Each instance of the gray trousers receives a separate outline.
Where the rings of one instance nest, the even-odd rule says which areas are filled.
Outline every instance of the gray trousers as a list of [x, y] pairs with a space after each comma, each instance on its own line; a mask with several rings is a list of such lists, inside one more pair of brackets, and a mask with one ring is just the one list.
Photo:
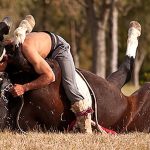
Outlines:
[[75, 76], [75, 67], [74, 63], [70, 50], [70, 46], [64, 39], [59, 36], [58, 35], [59, 46], [54, 51], [52, 54], [51, 58], [55, 59], [59, 64], [62, 72], [62, 83], [65, 90], [65, 92], [67, 96], [71, 102], [72, 103], [76, 102], [77, 101], [83, 100], [84, 98], [79, 91], [76, 83]]

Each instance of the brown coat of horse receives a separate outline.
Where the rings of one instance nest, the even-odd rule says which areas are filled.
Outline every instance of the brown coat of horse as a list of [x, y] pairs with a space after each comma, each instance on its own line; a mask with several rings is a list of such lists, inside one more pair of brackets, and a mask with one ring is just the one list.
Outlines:
[[[110, 75], [106, 80], [90, 72], [86, 71], [80, 70], [90, 85], [94, 92], [97, 100], [98, 116], [98, 120], [99, 124], [107, 128], [115, 130], [119, 132], [128, 131], [145, 131], [149, 132], [150, 118], [149, 83], [147, 83], [132, 95], [128, 97], [121, 92], [121, 88], [130, 78], [132, 70], [134, 59], [126, 56], [125, 60], [118, 70]], [[61, 84], [61, 71], [58, 64], [53, 60], [50, 61], [48, 61], [50, 65], [53, 69], [57, 80], [53, 83], [43, 88], [27, 92], [24, 95], [24, 104], [20, 112], [19, 110], [21, 102], [21, 98], [13, 98], [8, 91], [5, 92], [5, 97], [9, 100], [8, 104], [4, 102], [4, 96], [0, 99], [2, 106], [6, 106], [8, 108], [0, 112], [0, 115], [4, 114], [8, 116], [2, 119], [1, 128], [5, 128], [7, 125], [13, 129], [17, 129], [16, 119], [21, 129], [25, 131], [37, 129], [39, 125], [41, 129], [46, 130], [61, 130], [67, 129], [70, 124], [75, 118], [74, 114], [70, 110], [70, 103], [66, 96], [63, 88]], [[37, 76], [34, 72], [32, 68], [26, 62], [26, 61], [19, 52], [16, 55], [15, 62], [17, 62], [13, 68], [10, 64], [6, 71], [8, 73], [10, 80], [5, 80], [8, 78], [2, 72], [1, 77], [3, 80], [1, 82], [1, 92], [8, 85], [10, 81], [13, 83], [24, 83], [28, 82], [32, 80]], [[29, 71], [24, 71], [18, 72], [17, 64], [23, 68]], [[93, 120], [95, 120], [95, 116], [93, 113]], [[94, 101], [93, 104], [93, 109], [95, 109], [94, 106]], [[17, 72], [13, 69], [16, 68]]]

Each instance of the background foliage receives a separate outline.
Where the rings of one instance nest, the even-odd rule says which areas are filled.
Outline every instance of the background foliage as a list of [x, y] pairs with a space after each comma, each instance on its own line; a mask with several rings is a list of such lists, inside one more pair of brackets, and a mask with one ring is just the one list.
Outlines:
[[[87, 1], [93, 2], [94, 6], [94, 10], [96, 15], [97, 20], [102, 12], [101, 9], [105, 6], [107, 9], [107, 5], [102, 4], [103, 1], [95, 0], [87, 0], [88, 1], [79, 0], [74, 1], [72, 0], [11, 0], [0, 0], [0, 16], [1, 20], [5, 16], [11, 16], [14, 22], [12, 30], [11, 35], [16, 27], [17, 27], [19, 23], [26, 15], [31, 14], [35, 17], [36, 23], [34, 30], [37, 31], [47, 30], [55, 33], [65, 38], [70, 44], [73, 43], [72, 32], [74, 27], [75, 32], [76, 42], [75, 40], [76, 46], [77, 52], [76, 52], [79, 59], [79, 67], [88, 70], [92, 71], [92, 64], [93, 56], [92, 43], [89, 24], [90, 24], [88, 17], [86, 13], [86, 9], [92, 9], [87, 7]], [[118, 18], [118, 48], [119, 50], [118, 55], [118, 59], [119, 65], [123, 60], [125, 55], [126, 45], [128, 26], [131, 20], [135, 20], [139, 21], [142, 26], [142, 34], [139, 41], [139, 46], [138, 50], [139, 56], [144, 52], [146, 53], [140, 72], [140, 83], [150, 80], [150, 69], [149, 65], [150, 55], [150, 48], [149, 44], [150, 40], [150, 33], [149, 29], [150, 21], [150, 0], [142, 1], [144, 0], [118, 0], [116, 4], [117, 9], [119, 13]], [[109, 44], [109, 27], [107, 24], [106, 32], [108, 33], [106, 38], [108, 41], [106, 58], [108, 63], [106, 64], [107, 76], [109, 73], [109, 63], [111, 50]]]

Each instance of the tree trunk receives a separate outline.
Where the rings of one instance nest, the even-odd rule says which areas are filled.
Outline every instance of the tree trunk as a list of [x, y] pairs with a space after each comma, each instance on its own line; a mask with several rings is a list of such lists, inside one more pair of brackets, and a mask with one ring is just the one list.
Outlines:
[[110, 8], [110, 1], [112, 0], [103, 0], [103, 4], [101, 8], [102, 8], [100, 13], [100, 17], [98, 18], [96, 18], [96, 13], [94, 9], [94, 4], [93, 0], [85, 0], [86, 5], [87, 5], [86, 9], [88, 22], [90, 26], [92, 38], [93, 56], [93, 72], [100, 76], [105, 78], [106, 74], [106, 39], [105, 40], [106, 32], [106, 27], [107, 25]]
[[76, 67], [79, 68], [79, 59], [77, 51], [76, 37], [76, 32], [75, 21], [73, 20], [71, 20], [71, 50], [75, 64]]
[[112, 73], [116, 71], [118, 67], [118, 11], [116, 6], [116, 2], [119, 0], [112, 0], [111, 9], [111, 24], [110, 22], [111, 26], [110, 25], [111, 33], [111, 52], [110, 67], [110, 73]]
[[102, 23], [99, 23], [99, 27], [97, 31], [97, 35], [96, 40], [97, 41], [95, 47], [93, 57], [93, 64], [94, 72], [98, 75], [104, 78], [105, 78], [106, 74], [106, 42], [105, 35], [105, 31], [103, 27], [104, 26], [100, 24]]
[[45, 1], [43, 1], [42, 6], [43, 10], [42, 8], [42, 17], [41, 22], [42, 20], [42, 26], [43, 30], [46, 30], [46, 18], [47, 14], [46, 16], [47, 12], [47, 3], [46, 5]]
[[133, 74], [133, 81], [132, 81], [134, 86], [138, 88], [139, 86], [139, 73], [143, 62], [146, 55], [146, 52], [144, 50], [136, 57], [135, 62], [135, 64]]

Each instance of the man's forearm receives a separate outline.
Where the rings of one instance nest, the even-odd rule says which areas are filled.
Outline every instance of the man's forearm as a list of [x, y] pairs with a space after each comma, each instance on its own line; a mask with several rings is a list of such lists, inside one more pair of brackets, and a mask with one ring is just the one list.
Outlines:
[[42, 75], [35, 80], [29, 83], [27, 83], [23, 85], [25, 89], [25, 91], [33, 90], [34, 89], [38, 89], [43, 87], [49, 84], [54, 81], [56, 80], [52, 77], [49, 77], [45, 75]]

